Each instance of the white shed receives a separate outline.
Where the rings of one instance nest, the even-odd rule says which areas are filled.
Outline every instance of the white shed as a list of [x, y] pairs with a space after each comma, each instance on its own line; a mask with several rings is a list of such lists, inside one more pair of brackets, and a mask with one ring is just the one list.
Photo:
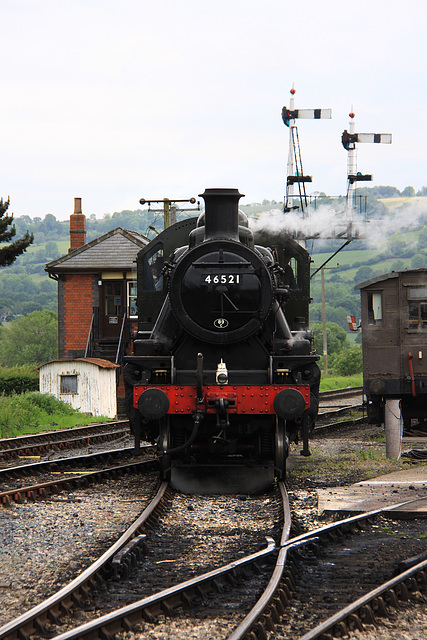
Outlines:
[[79, 358], [74, 360], [54, 360], [39, 366], [39, 388], [41, 393], [48, 393], [71, 405], [73, 409], [96, 416], [105, 416], [114, 419], [117, 415], [116, 384], [116, 370], [120, 366], [106, 360], [97, 358]]

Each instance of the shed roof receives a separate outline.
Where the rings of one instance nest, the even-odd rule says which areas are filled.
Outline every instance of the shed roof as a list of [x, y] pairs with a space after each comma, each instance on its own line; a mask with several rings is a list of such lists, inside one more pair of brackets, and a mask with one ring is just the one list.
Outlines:
[[45, 270], [52, 273], [83, 271], [116, 270], [131, 270], [138, 253], [149, 241], [146, 237], [136, 232], [118, 227], [76, 249], [71, 250], [67, 255], [46, 264]]
[[68, 359], [55, 359], [45, 363], [37, 367], [39, 369], [47, 365], [55, 363], [65, 363], [82, 362], [86, 362], [90, 364], [93, 364], [103, 369], [117, 369], [120, 365], [116, 364], [104, 359], [87, 357], [87, 358], [81, 357], [83, 358], [76, 358], [72, 360]]
[[389, 279], [401, 277], [399, 276], [403, 273], [408, 274], [414, 273], [427, 272], [427, 268], [420, 268], [418, 269], [406, 269], [399, 271], [394, 271], [380, 275], [376, 276], [372, 278], [357, 284], [354, 288], [356, 290], [365, 288], [373, 284], [379, 283]]

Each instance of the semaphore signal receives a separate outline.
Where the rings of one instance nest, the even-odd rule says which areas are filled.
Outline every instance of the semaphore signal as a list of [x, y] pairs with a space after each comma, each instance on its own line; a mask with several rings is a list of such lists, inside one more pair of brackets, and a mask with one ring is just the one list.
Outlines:
[[[295, 123], [295, 119], [331, 119], [332, 115], [332, 109], [295, 109], [294, 98], [296, 92], [294, 85], [290, 91], [291, 96], [289, 108], [285, 106], [282, 109], [282, 119], [284, 123], [290, 129], [289, 149], [287, 169], [286, 194], [284, 201], [284, 212], [288, 212], [294, 209], [300, 208], [303, 218], [305, 209], [308, 205], [305, 184], [307, 182], [312, 182], [311, 176], [304, 175], [299, 142], [298, 129]], [[295, 196], [294, 184], [298, 184], [300, 206], [294, 206], [293, 199]]]
[[355, 114], [352, 108], [349, 114], [350, 119], [349, 126], [349, 131], [344, 130], [341, 137], [341, 141], [344, 148], [348, 153], [347, 172], [347, 210], [354, 208], [354, 196], [357, 182], [364, 181], [372, 181], [372, 174], [363, 174], [357, 171], [357, 143], [391, 144], [392, 140], [392, 134], [380, 133], [357, 133], [354, 131], [355, 127]]

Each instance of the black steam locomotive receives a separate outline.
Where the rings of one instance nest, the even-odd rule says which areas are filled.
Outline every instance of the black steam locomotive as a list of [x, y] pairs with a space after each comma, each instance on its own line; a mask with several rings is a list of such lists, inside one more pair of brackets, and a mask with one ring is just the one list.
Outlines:
[[[137, 441], [142, 437], [158, 442], [162, 476], [182, 490], [193, 486], [191, 478], [227, 477], [224, 483], [242, 485], [249, 491], [257, 489], [284, 475], [290, 441], [302, 440], [302, 455], [309, 455], [309, 434], [317, 415], [320, 374], [307, 325], [309, 296], [309, 255], [299, 244], [286, 235], [273, 250], [256, 245], [246, 217], [237, 207], [241, 194], [235, 189], [207, 189], [203, 194], [205, 211], [196, 222], [192, 218], [168, 228], [138, 254], [138, 333], [134, 342], [134, 354], [125, 358], [125, 380], [129, 419]], [[181, 247], [184, 235], [188, 244]]]

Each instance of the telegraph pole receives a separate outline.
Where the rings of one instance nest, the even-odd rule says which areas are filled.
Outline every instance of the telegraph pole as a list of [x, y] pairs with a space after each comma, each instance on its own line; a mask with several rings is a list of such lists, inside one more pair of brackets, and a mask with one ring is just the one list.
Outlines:
[[321, 290], [322, 312], [322, 318], [323, 340], [323, 373], [326, 377], [327, 373], [327, 342], [326, 319], [326, 311], [325, 292], [324, 269], [326, 267], [321, 267]]
[[321, 295], [322, 317], [322, 327], [323, 341], [322, 345], [323, 349], [323, 375], [327, 376], [327, 357], [328, 353], [327, 346], [327, 338], [326, 315], [326, 307], [325, 288], [325, 284], [324, 269], [335, 269], [339, 267], [339, 263], [337, 263], [335, 267], [326, 267], [324, 263], [316, 272], [316, 274], [319, 269], [321, 273]]
[[[163, 212], [164, 224], [164, 230], [176, 222], [176, 203], [181, 202], [188, 202], [192, 204], [196, 204], [196, 199], [192, 197], [188, 199], [171, 199], [167, 198], [159, 199], [153, 199], [147, 200], [142, 197], [139, 201], [140, 205], [148, 204], [148, 210], [155, 212]], [[163, 209], [151, 209], [151, 203], [163, 203]], [[197, 201], [197, 209], [187, 209], [190, 211], [195, 211], [200, 210], [200, 203], [201, 202]]]

